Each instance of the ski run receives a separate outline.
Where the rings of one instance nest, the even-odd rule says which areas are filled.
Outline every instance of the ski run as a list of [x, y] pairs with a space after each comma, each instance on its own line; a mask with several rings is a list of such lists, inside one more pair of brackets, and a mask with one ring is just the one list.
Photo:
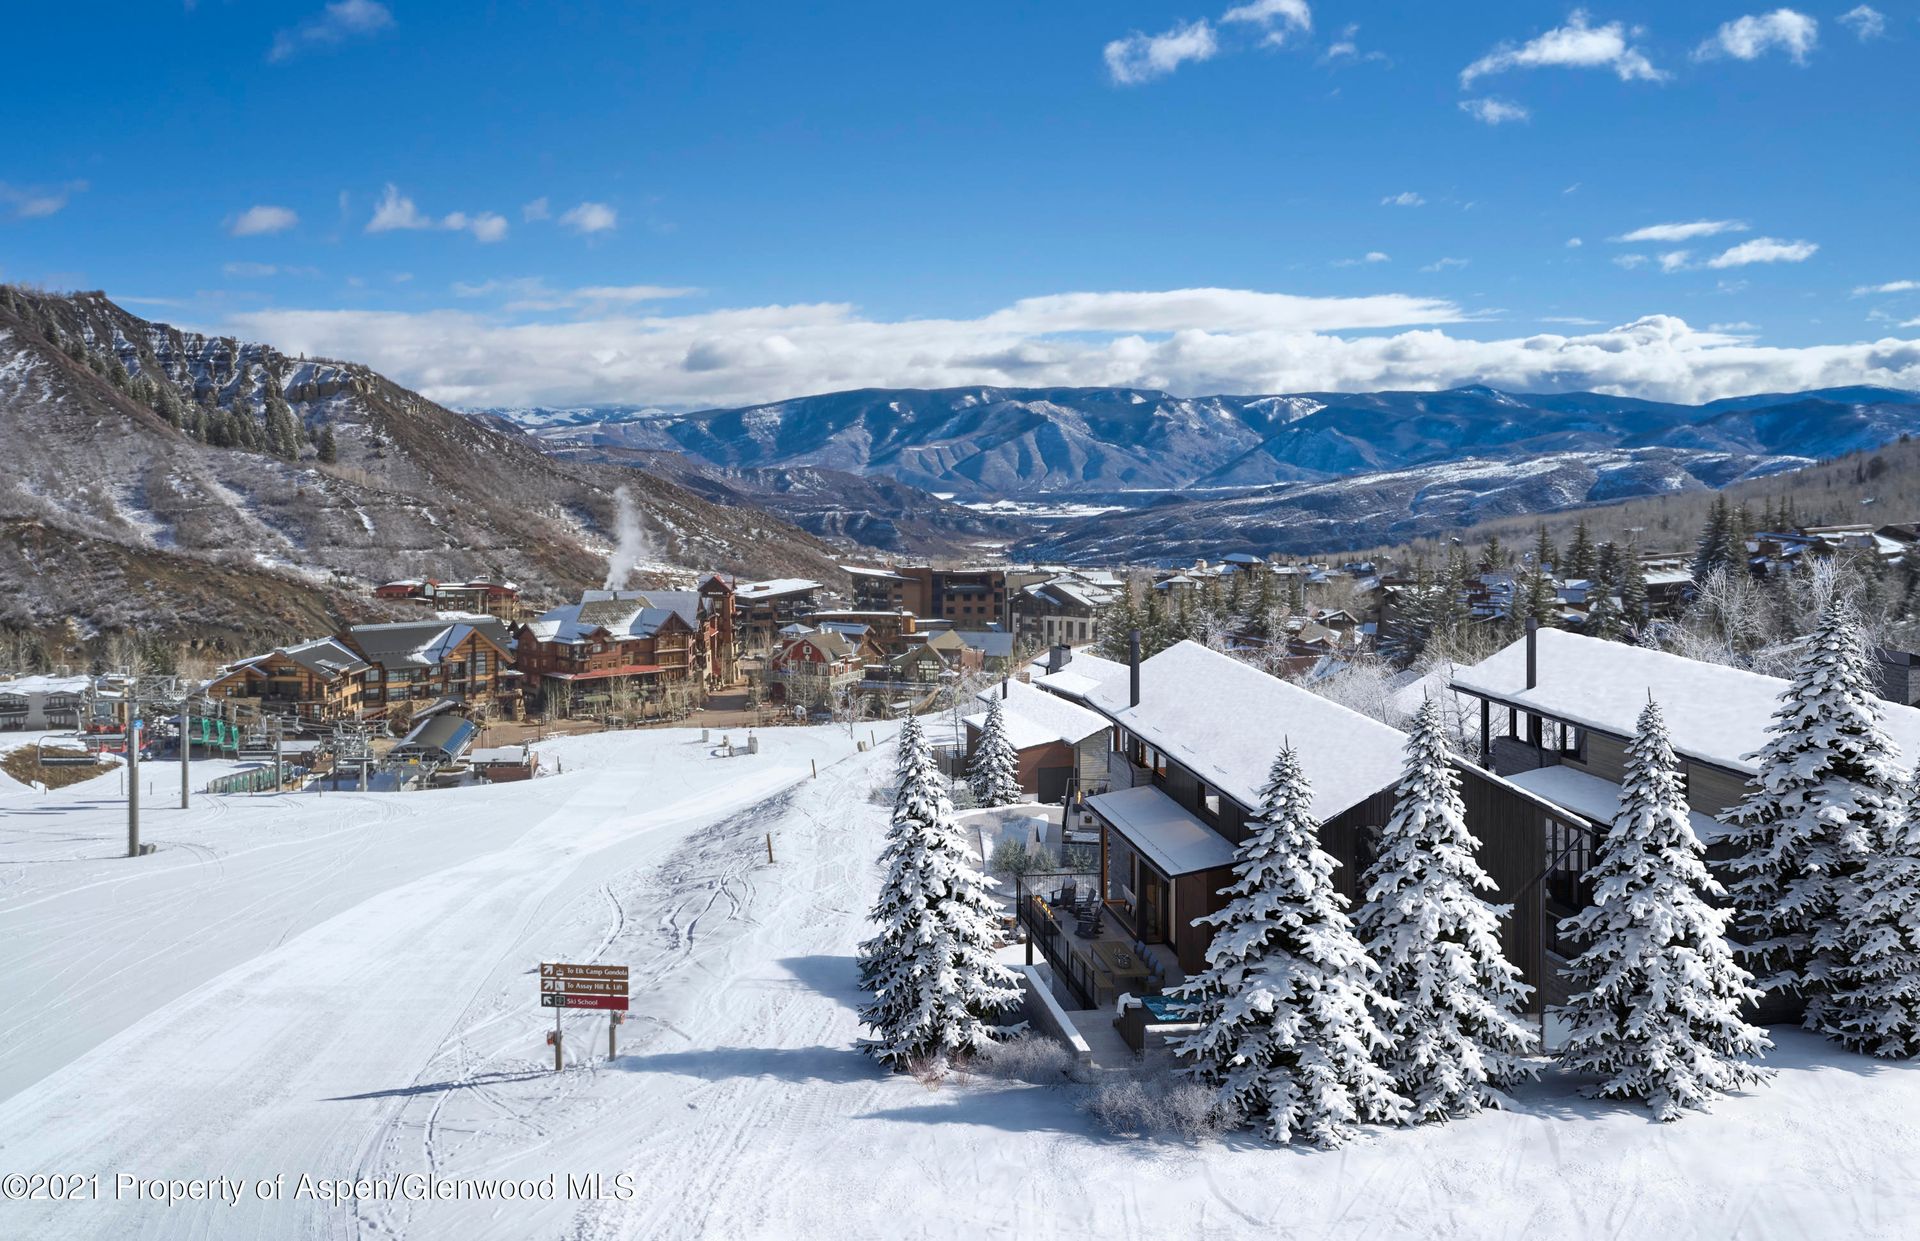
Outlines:
[[[546, 743], [557, 776], [521, 784], [427, 793], [198, 797], [187, 814], [150, 800], [146, 832], [161, 848], [138, 868], [115, 856], [125, 827], [114, 773], [53, 793], [0, 789], [0, 934], [7, 1005], [0, 1042], [0, 1170], [98, 1177], [97, 1201], [0, 1201], [0, 1233], [31, 1238], [335, 1237], [596, 1238], [1251, 1236], [1714, 1238], [1907, 1235], [1920, 1206], [1920, 1068], [1866, 1058], [1786, 1025], [1773, 1028], [1772, 1083], [1673, 1125], [1656, 1124], [1641, 1105], [1589, 1100], [1558, 1070], [1512, 1087], [1510, 1104], [1447, 1124], [1372, 1128], [1336, 1152], [1273, 1146], [1246, 1132], [1219, 1139], [1114, 1138], [1086, 1112], [1090, 1086], [954, 1074], [933, 1089], [859, 1052], [857, 952], [879, 884], [895, 750], [882, 727], [863, 753], [842, 727], [768, 731], [757, 754], [726, 758], [684, 729], [613, 733]], [[568, 1013], [565, 1071], [553, 1073], [534, 973], [546, 959], [630, 964], [635, 1008], [609, 1061], [603, 1014]], [[283, 1187], [271, 1201], [255, 1195], [263, 1177]]]

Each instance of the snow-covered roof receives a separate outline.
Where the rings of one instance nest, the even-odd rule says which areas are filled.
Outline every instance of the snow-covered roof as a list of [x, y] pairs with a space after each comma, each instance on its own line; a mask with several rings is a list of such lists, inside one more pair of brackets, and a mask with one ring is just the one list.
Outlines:
[[1398, 782], [1406, 739], [1401, 732], [1237, 660], [1185, 640], [1141, 663], [1141, 704], [1130, 707], [1127, 678], [1093, 691], [1090, 704], [1248, 809], [1258, 809], [1265, 780], [1283, 742], [1295, 748], [1313, 789], [1312, 814], [1325, 821]]
[[[1507, 782], [1567, 809], [1604, 829], [1618, 812], [1622, 790], [1621, 785], [1565, 765], [1550, 765], [1506, 777]], [[1695, 834], [1705, 843], [1711, 843], [1725, 834], [1726, 828], [1710, 815], [1691, 810], [1689, 816]]]
[[1057, 673], [1044, 674], [1046, 664], [1043, 658], [1031, 665], [1035, 684], [1066, 698], [1083, 701], [1102, 686], [1116, 684], [1122, 687], [1123, 695], [1129, 678], [1128, 665], [1092, 653], [1091, 648], [1073, 651], [1071, 661]]
[[1013, 652], [1014, 637], [1011, 633], [996, 631], [956, 631], [959, 638], [967, 647], [980, 651], [984, 657], [1002, 659], [1010, 657]]
[[64, 676], [34, 675], [0, 682], [0, 693], [22, 695], [64, 693], [84, 693], [92, 684], [92, 678], [85, 676]]
[[[1456, 671], [1453, 682], [1457, 688], [1618, 736], [1632, 736], [1639, 714], [1651, 697], [1661, 704], [1677, 753], [1748, 775], [1756, 769], [1747, 757], [1763, 748], [1779, 698], [1789, 684], [1785, 680], [1664, 652], [1546, 628], [1538, 633], [1537, 686], [1526, 689], [1524, 637], [1479, 663]], [[1904, 767], [1920, 761], [1920, 709], [1883, 702], [1885, 729], [1902, 751]]]
[[1104, 793], [1087, 799], [1087, 805], [1121, 832], [1153, 865], [1170, 878], [1233, 865], [1235, 858], [1234, 846], [1210, 826], [1157, 788], [1150, 785]]
[[580, 602], [553, 608], [527, 625], [537, 641], [576, 644], [586, 641], [603, 628], [617, 640], [652, 637], [676, 615], [693, 629], [698, 629], [700, 598], [695, 591], [586, 591]]
[[504, 624], [496, 620], [482, 621], [475, 618], [464, 622], [447, 622], [436, 620], [357, 625], [347, 631], [354, 645], [364, 652], [368, 661], [389, 667], [403, 665], [431, 667], [440, 663], [471, 634], [477, 633], [504, 652], [512, 646]]
[[[1021, 750], [1058, 742], [1074, 746], [1109, 727], [1105, 718], [1066, 699], [1017, 681], [1006, 682], [1007, 695], [1003, 703], [1003, 712], [1009, 737], [1015, 748]], [[997, 685], [977, 693], [976, 698], [983, 703], [1000, 695], [1001, 687]], [[966, 716], [965, 722], [977, 728], [984, 726], [986, 712]]]
[[909, 580], [902, 575], [890, 569], [865, 567], [852, 565], [840, 565], [841, 570], [853, 576], [876, 578], [903, 582]]
[[736, 598], [752, 601], [817, 590], [821, 587], [820, 583], [808, 579], [788, 578], [740, 584], [735, 590]]

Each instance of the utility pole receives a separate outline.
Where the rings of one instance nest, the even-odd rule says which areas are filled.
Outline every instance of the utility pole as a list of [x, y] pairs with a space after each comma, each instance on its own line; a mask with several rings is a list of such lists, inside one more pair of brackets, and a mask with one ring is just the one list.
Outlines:
[[128, 801], [128, 858], [138, 857], [141, 853], [139, 834], [138, 725], [138, 692], [134, 682], [130, 677], [125, 700], [126, 716], [124, 731]]
[[283, 724], [279, 718], [275, 717], [272, 723], [274, 743], [274, 761], [275, 793], [281, 792], [284, 784], [282, 757]]
[[182, 694], [179, 717], [180, 773], [181, 782], [180, 789], [182, 810], [190, 810], [190, 698]]

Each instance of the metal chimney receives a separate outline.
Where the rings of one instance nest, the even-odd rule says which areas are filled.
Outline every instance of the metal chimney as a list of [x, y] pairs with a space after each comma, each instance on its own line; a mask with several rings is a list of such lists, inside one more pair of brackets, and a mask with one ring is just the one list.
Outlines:
[[1537, 686], [1538, 672], [1538, 646], [1537, 642], [1538, 624], [1537, 619], [1529, 617], [1526, 622], [1526, 680], [1525, 687], [1530, 690]]
[[1138, 706], [1141, 699], [1141, 682], [1140, 675], [1141, 653], [1141, 631], [1136, 628], [1129, 631], [1128, 640], [1130, 679], [1130, 706]]

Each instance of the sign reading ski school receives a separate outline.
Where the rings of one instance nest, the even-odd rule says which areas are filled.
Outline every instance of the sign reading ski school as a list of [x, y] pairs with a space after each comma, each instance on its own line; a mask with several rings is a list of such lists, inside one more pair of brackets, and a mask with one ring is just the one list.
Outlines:
[[621, 965], [542, 963], [540, 970], [540, 999], [542, 1007], [628, 1011], [628, 967]]

